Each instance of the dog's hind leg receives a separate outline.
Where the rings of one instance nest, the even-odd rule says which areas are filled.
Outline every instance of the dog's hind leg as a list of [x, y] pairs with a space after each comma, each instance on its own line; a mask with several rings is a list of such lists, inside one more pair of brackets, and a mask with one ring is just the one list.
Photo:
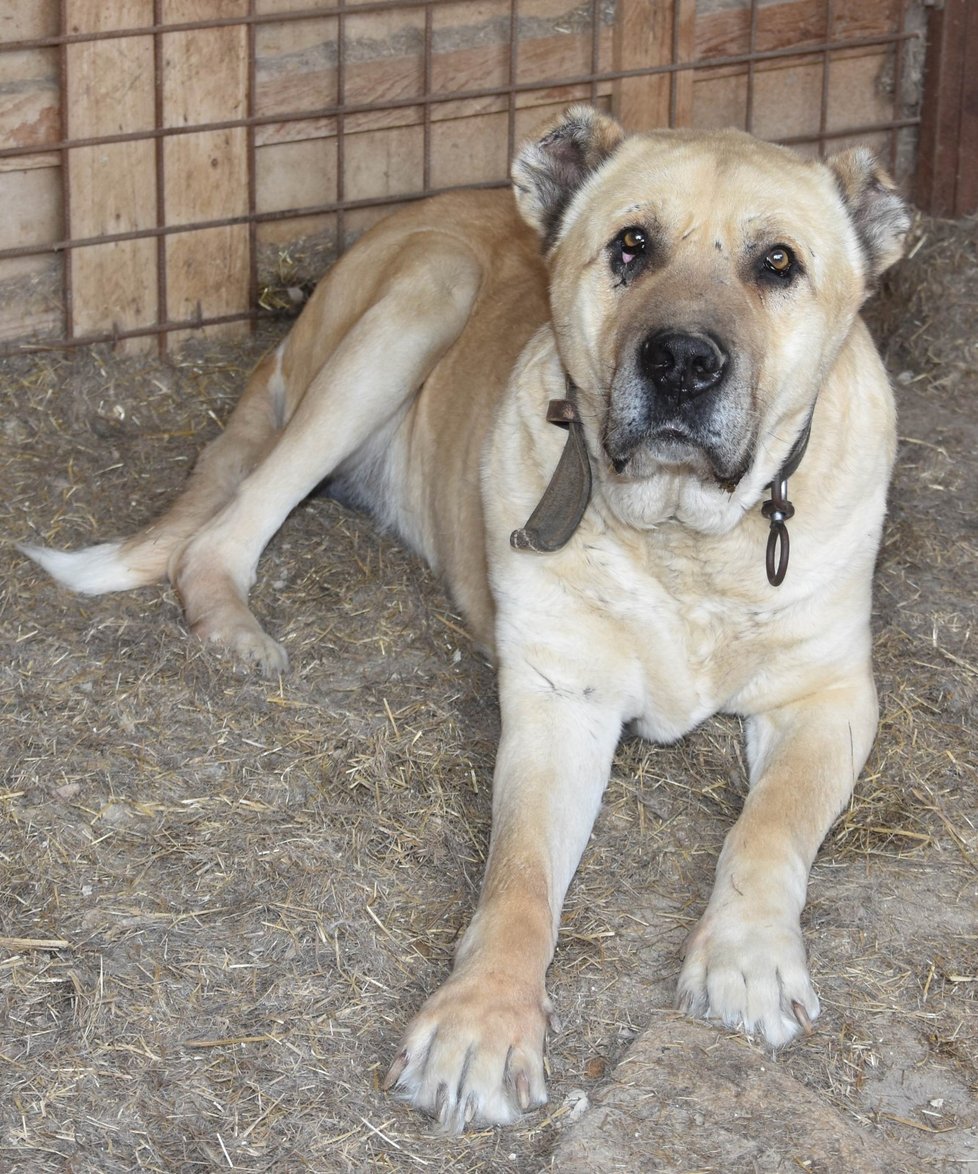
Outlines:
[[[403, 408], [466, 323], [482, 277], [481, 267], [462, 244], [429, 230], [402, 239], [376, 239], [353, 250], [326, 277], [286, 340], [258, 364], [222, 433], [204, 448], [182, 492], [163, 515], [129, 538], [68, 552], [24, 544], [19, 548], [70, 590], [92, 595], [141, 587], [170, 576], [182, 596], [192, 628], [200, 635], [271, 671], [285, 666], [285, 654], [262, 630], [244, 603], [259, 554], [291, 508]], [[251, 486], [242, 484], [261, 469], [263, 474]]]
[[[316, 372], [283, 431], [262, 461], [240, 481], [223, 507], [170, 559], [169, 574], [180, 595], [194, 634], [260, 666], [267, 674], [287, 667], [285, 651], [263, 631], [246, 603], [261, 551], [295, 505], [341, 465], [355, 478], [357, 459], [374, 436], [392, 433], [428, 375], [465, 326], [481, 283], [482, 267], [462, 244], [435, 232], [418, 232], [407, 239], [388, 263], [376, 296]], [[367, 254], [360, 262], [376, 272], [375, 259]]]

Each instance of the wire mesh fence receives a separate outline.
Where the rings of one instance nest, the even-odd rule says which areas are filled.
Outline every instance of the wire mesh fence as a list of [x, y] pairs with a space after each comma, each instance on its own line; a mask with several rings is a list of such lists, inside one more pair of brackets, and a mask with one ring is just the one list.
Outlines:
[[8, 212], [0, 224], [0, 352], [101, 342], [135, 350], [175, 345], [193, 332], [233, 331], [290, 303], [288, 297], [391, 206], [458, 185], [502, 185], [515, 144], [550, 113], [571, 101], [588, 100], [611, 110], [630, 128], [733, 125], [820, 155], [853, 142], [868, 142], [903, 179], [912, 173], [919, 120], [923, 0], [869, 0], [856, 6], [831, 0], [406, 0], [291, 4], [284, 0], [11, 0], [9, 15], [0, 18], [0, 201]]

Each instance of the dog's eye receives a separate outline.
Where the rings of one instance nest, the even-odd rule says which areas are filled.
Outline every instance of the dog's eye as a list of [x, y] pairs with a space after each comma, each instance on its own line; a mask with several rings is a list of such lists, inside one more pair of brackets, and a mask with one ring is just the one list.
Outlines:
[[620, 254], [620, 258], [623, 264], [627, 265], [646, 252], [647, 238], [644, 230], [638, 227], [628, 227], [621, 231], [616, 239]]
[[619, 236], [623, 260], [627, 261], [644, 252], [646, 245], [646, 237], [644, 231], [638, 228], [627, 228]]
[[795, 265], [794, 253], [786, 246], [779, 243], [768, 250], [763, 260], [765, 270], [781, 278], [787, 278], [792, 272]]
[[612, 271], [619, 279], [619, 286], [627, 286], [632, 279], [641, 273], [646, 263], [651, 258], [652, 246], [647, 231], [639, 226], [628, 226], [620, 231], [612, 240], [608, 248]]

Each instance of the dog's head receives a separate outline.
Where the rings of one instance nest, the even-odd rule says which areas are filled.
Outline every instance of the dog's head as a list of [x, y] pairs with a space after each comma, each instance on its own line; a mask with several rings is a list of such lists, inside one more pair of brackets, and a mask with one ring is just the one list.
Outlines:
[[524, 218], [539, 231], [550, 268], [552, 321], [562, 362], [580, 390], [582, 414], [605, 480], [616, 487], [637, 522], [658, 520], [652, 481], [684, 479], [712, 497], [747, 484], [754, 494], [775, 474], [812, 411], [816, 396], [876, 279], [900, 254], [909, 222], [905, 206], [869, 151], [854, 149], [820, 163], [739, 132], [666, 131], [627, 137], [617, 123], [588, 107], [574, 107], [521, 149], [512, 168], [516, 199]]

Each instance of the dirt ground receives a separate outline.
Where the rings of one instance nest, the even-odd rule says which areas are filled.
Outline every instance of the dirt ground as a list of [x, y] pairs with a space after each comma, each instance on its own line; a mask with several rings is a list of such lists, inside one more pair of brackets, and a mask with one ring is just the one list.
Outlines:
[[174, 595], [164, 588], [93, 600], [60, 591], [13, 549], [17, 539], [72, 546], [122, 534], [160, 508], [181, 482], [200, 443], [226, 414], [261, 346], [201, 348], [173, 364], [47, 352], [3, 364], [0, 626], [3, 738], [0, 748], [0, 1170], [32, 1172], [380, 1170], [969, 1171], [978, 1169], [978, 794], [976, 771], [978, 488], [978, 224], [924, 221], [915, 228], [914, 253], [886, 282], [870, 311], [902, 404], [899, 459], [877, 582], [875, 629], [883, 724], [871, 763], [815, 866], [804, 924], [823, 1014], [813, 1035], [776, 1056], [740, 1037], [681, 1019], [671, 1010], [680, 943], [708, 896], [715, 856], [746, 788], [737, 722], [714, 720], [674, 749], [624, 742], [591, 844], [569, 898], [550, 986], [563, 1026], [549, 1044], [551, 1104], [515, 1128], [448, 1139], [378, 1088], [406, 1018], [447, 973], [453, 944], [473, 907], [487, 842], [496, 709], [493, 680], [431, 576], [367, 521], [320, 497], [300, 506], [267, 551], [253, 602], [289, 649], [293, 671], [272, 683], [245, 674], [188, 639]]

